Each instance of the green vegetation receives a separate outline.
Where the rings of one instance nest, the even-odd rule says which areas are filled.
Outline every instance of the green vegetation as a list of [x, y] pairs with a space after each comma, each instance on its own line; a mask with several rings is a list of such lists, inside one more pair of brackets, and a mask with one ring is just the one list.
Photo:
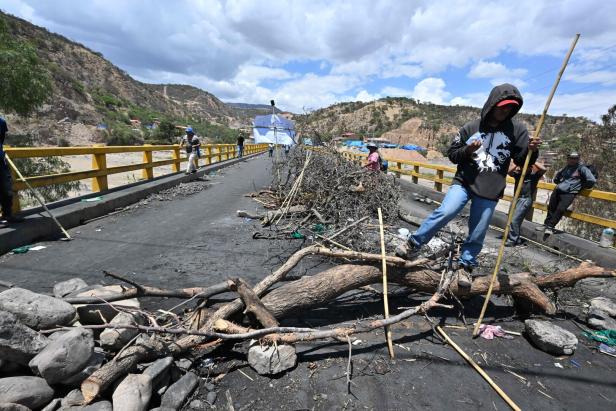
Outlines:
[[0, 78], [2, 82], [0, 89], [0, 109], [10, 112], [13, 111], [22, 116], [27, 116], [43, 104], [50, 98], [52, 91], [52, 86], [50, 78], [40, 61], [33, 46], [26, 42], [16, 40], [8, 34], [6, 23], [0, 16]]

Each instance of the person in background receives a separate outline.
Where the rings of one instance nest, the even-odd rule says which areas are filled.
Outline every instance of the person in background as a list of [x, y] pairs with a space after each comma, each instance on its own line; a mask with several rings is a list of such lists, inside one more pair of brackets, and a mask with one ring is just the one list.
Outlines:
[[378, 147], [373, 143], [368, 143], [366, 147], [370, 151], [367, 159], [367, 163], [364, 167], [372, 171], [380, 171], [380, 155], [378, 152]]
[[200, 148], [200, 144], [199, 140], [191, 127], [186, 127], [186, 134], [183, 138], [180, 144], [180, 147], [184, 147], [188, 157], [188, 163], [186, 173], [187, 175], [193, 173], [197, 172], [197, 165], [198, 151]]
[[461, 248], [459, 257], [454, 266], [459, 288], [469, 289], [472, 284], [470, 274], [478, 264], [477, 257], [481, 251], [489, 224], [498, 201], [502, 197], [506, 184], [506, 178], [511, 160], [518, 166], [523, 165], [527, 154], [531, 151], [530, 164], [534, 164], [538, 154], [538, 148], [541, 143], [540, 139], [529, 139], [528, 132], [524, 124], [513, 119], [522, 106], [523, 100], [519, 90], [511, 84], [502, 84], [493, 88], [482, 109], [480, 117], [465, 124], [454, 138], [448, 150], [448, 157], [457, 167], [453, 182], [439, 208], [432, 212], [422, 223], [418, 230], [409, 236], [406, 242], [396, 248], [396, 255], [409, 259], [419, 257], [420, 247], [430, 241], [434, 235], [459, 213], [469, 201], [471, 202], [468, 226], [468, 235]]
[[244, 142], [245, 140], [242, 134], [240, 134], [237, 139], [238, 157], [241, 158], [243, 157], [244, 147]]
[[284, 151], [285, 153], [285, 157], [288, 157], [290, 150], [291, 146], [292, 145], [288, 144], [286, 146], [285, 144]]
[[0, 205], [2, 213], [0, 217], [0, 225], [4, 225], [8, 223], [16, 223], [24, 221], [23, 217], [14, 216], [12, 211], [13, 203], [12, 178], [9, 166], [6, 160], [3, 146], [8, 130], [7, 122], [0, 116]]
[[273, 157], [274, 145], [270, 143], [268, 147], [268, 149], [269, 157]]
[[536, 228], [539, 231], [544, 231], [544, 235], [552, 235], [556, 226], [579, 192], [583, 189], [591, 189], [596, 183], [596, 178], [588, 167], [580, 162], [580, 155], [576, 152], [571, 152], [568, 156], [566, 166], [557, 172], [553, 180], [556, 186], [551, 194], [548, 206], [547, 215], [543, 225]]
[[[531, 209], [537, 188], [538, 183], [546, 171], [545, 167], [541, 163], [536, 163], [527, 169], [526, 177], [523, 180], [523, 185], [520, 192], [510, 226], [508, 237], [505, 246], [512, 247], [525, 244], [525, 242], [521, 237], [521, 227], [527, 213]], [[509, 174], [516, 180], [515, 185], [516, 189], [520, 182], [521, 172], [521, 167], [511, 163]]]

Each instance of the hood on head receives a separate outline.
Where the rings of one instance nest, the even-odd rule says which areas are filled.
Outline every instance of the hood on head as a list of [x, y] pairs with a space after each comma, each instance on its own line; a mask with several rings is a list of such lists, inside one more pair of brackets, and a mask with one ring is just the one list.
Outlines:
[[501, 101], [510, 99], [518, 101], [519, 105], [511, 112], [510, 119], [519, 111], [523, 104], [523, 99], [518, 89], [513, 84], [504, 83], [493, 88], [481, 111], [481, 118], [482, 122], [485, 121], [491, 110]]

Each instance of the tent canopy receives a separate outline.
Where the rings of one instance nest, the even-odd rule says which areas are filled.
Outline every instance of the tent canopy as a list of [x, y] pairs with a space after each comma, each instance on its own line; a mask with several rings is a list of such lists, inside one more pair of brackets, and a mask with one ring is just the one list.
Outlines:
[[288, 145], [295, 145], [295, 133], [294, 122], [276, 114], [271, 114], [269, 115], [256, 116], [253, 122], [253, 135], [256, 144], [266, 143]]

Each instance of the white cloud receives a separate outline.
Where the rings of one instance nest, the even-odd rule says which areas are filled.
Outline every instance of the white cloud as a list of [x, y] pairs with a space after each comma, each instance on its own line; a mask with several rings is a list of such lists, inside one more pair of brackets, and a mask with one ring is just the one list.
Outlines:
[[509, 69], [502, 63], [480, 60], [477, 64], [472, 67], [469, 73], [469, 78], [489, 78], [518, 77], [526, 75], [527, 71], [526, 69]]
[[446, 83], [440, 78], [431, 77], [422, 80], [415, 86], [411, 94], [412, 97], [423, 102], [431, 102], [437, 104], [445, 104], [451, 98], [451, 94], [445, 90]]

